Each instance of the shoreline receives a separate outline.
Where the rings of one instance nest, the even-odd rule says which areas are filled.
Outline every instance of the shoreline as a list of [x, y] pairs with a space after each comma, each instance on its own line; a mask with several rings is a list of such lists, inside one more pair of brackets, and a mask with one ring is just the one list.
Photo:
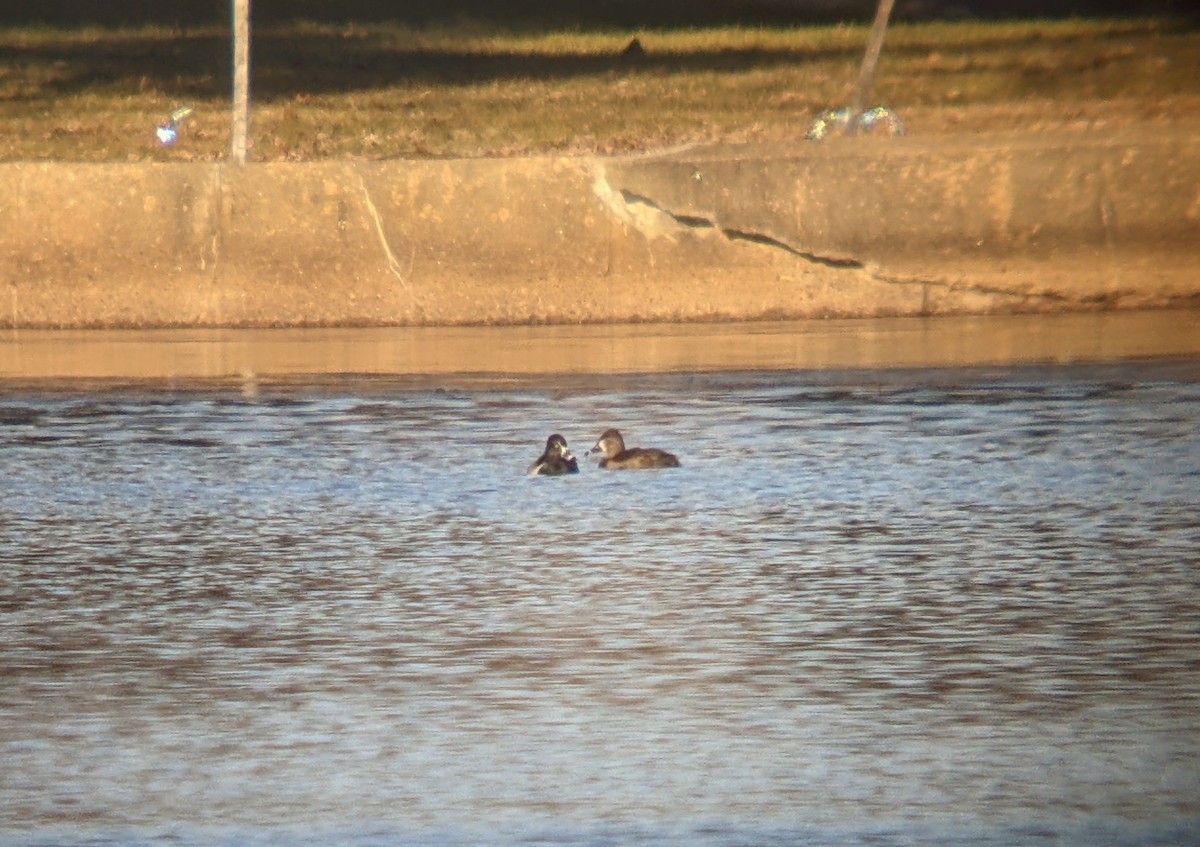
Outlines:
[[813, 370], [868, 370], [1108, 363], [1162, 359], [1200, 360], [1200, 309], [1061, 314], [702, 324], [626, 324], [577, 326], [501, 327], [128, 330], [19, 330], [0, 333], [0, 391], [35, 383], [226, 381], [244, 385], [370, 376], [400, 377], [496, 386], [529, 380], [550, 385], [558, 378], [630, 376], [640, 374]]

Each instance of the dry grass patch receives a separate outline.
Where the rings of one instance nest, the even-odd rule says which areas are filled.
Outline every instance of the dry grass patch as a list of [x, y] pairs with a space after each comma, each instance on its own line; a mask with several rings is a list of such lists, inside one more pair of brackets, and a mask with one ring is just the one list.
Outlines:
[[[256, 160], [506, 155], [554, 152], [613, 152], [719, 138], [800, 138], [816, 113], [849, 99], [866, 35], [864, 27], [817, 27], [797, 29], [718, 28], [698, 30], [510, 33], [470, 26], [423, 29], [399, 26], [334, 26], [301, 23], [258, 30], [254, 50], [252, 154]], [[1084, 113], [1092, 123], [1195, 122], [1200, 114], [1200, 34], [1167, 21], [1071, 21], [900, 25], [889, 33], [873, 99], [899, 110], [914, 132], [957, 132], [1071, 123]], [[144, 161], [221, 159], [228, 148], [229, 43], [225, 30], [148, 28], [133, 30], [0, 30], [0, 160]], [[153, 128], [181, 104], [196, 109], [176, 147], [160, 148]], [[636, 36], [645, 52], [628, 56], [624, 49]]]

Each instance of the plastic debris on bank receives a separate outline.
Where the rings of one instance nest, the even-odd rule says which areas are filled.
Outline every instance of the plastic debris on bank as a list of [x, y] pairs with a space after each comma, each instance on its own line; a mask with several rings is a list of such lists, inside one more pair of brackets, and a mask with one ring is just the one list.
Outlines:
[[851, 110], [847, 108], [828, 110], [820, 115], [810, 127], [806, 135], [807, 140], [821, 141], [831, 134], [844, 134], [852, 119], [856, 120], [858, 132], [865, 134], [882, 133], [892, 136], [901, 136], [906, 133], [899, 117], [894, 111], [881, 106], [878, 106], [863, 112], [853, 119]]
[[172, 112], [169, 120], [159, 125], [156, 129], [156, 137], [161, 146], [168, 147], [174, 145], [178, 138], [183, 121], [193, 113], [193, 109], [189, 107], [182, 107]]

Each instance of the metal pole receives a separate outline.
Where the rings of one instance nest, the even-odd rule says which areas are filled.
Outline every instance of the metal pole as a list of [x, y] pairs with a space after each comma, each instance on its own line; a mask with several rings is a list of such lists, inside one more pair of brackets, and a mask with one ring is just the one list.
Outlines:
[[244, 164], [246, 160], [249, 114], [250, 13], [251, 0], [232, 0], [233, 20], [233, 100], [231, 156], [236, 164]]
[[849, 120], [846, 126], [846, 135], [855, 134], [859, 117], [862, 113], [871, 88], [891, 13], [895, 0], [880, 0], [861, 67], [859, 81], [850, 108]]

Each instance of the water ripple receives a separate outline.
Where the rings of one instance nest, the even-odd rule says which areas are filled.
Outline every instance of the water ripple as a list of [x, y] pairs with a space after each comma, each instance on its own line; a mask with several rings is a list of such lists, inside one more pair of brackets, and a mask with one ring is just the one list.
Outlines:
[[[1001, 371], [652, 377], [488, 391], [411, 390], [384, 380], [260, 391], [259, 396], [125, 387], [83, 395], [60, 389], [0, 395], [0, 564], [0, 758], [0, 833], [6, 843], [151, 844], [459, 843], [636, 844], [1185, 844], [1200, 832], [1200, 569], [1200, 379], [1192, 367], [1133, 366]], [[609, 425], [622, 426], [632, 443], [668, 447], [684, 461], [679, 471], [529, 479], [523, 473], [550, 431], [561, 431], [580, 453]]]

